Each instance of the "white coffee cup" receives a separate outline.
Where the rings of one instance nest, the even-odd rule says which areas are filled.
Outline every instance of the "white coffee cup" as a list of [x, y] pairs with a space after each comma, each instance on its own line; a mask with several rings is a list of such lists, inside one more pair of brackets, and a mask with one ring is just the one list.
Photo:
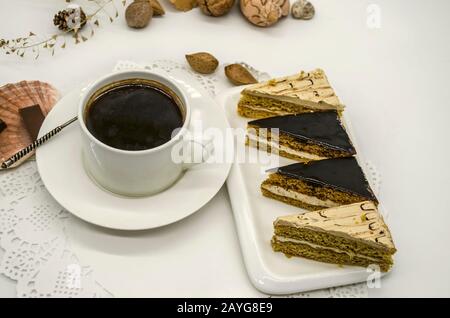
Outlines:
[[[86, 172], [97, 184], [110, 191], [121, 195], [132, 196], [144, 196], [157, 193], [169, 187], [180, 177], [184, 170], [194, 165], [191, 161], [185, 163], [174, 159], [172, 154], [175, 149], [179, 149], [186, 143], [200, 143], [204, 150], [212, 144], [207, 141], [187, 139], [189, 133], [188, 129], [191, 117], [191, 106], [188, 99], [183, 91], [176, 83], [168, 77], [147, 71], [133, 70], [110, 74], [101, 78], [82, 90], [78, 113], [78, 119], [81, 128], [83, 159]], [[178, 97], [180, 106], [184, 119], [181, 129], [167, 142], [154, 148], [136, 151], [122, 150], [109, 146], [95, 138], [87, 128], [85, 122], [86, 107], [91, 97], [100, 90], [114, 83], [130, 79], [150, 80], [160, 84]], [[211, 152], [206, 152], [205, 157]]]

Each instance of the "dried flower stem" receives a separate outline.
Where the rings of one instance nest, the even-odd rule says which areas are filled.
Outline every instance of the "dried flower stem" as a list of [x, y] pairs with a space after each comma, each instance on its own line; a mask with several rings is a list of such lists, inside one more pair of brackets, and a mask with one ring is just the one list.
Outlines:
[[[74, 43], [76, 44], [87, 41], [88, 37], [81, 32], [79, 28], [75, 27], [65, 31], [61, 31], [42, 40], [34, 42], [32, 40], [36, 39], [37, 35], [31, 31], [27, 37], [21, 37], [14, 39], [0, 39], [0, 48], [7, 54], [15, 54], [20, 57], [24, 57], [27, 50], [31, 49], [35, 56], [35, 60], [39, 57], [41, 49], [47, 49], [54, 55], [56, 46], [60, 43], [59, 48], [65, 49], [66, 45], [66, 39], [65, 35], [68, 33], [73, 33]], [[105, 12], [109, 18], [109, 22], [113, 22], [118, 16], [118, 10], [115, 4], [115, 0], [108, 0], [105, 2], [101, 0], [89, 0], [97, 5], [98, 8], [91, 14], [87, 14], [85, 20], [81, 21], [80, 26], [85, 22], [89, 27], [89, 36], [91, 37], [95, 34], [94, 27], [100, 27], [99, 19], [95, 19], [101, 11]], [[114, 15], [112, 15], [105, 9], [110, 4], [114, 10]], [[120, 0], [120, 1], [124, 7], [126, 4], [126, 0]], [[66, 0], [66, 2], [70, 2], [70, 0]], [[57, 41], [62, 38], [62, 41]]]

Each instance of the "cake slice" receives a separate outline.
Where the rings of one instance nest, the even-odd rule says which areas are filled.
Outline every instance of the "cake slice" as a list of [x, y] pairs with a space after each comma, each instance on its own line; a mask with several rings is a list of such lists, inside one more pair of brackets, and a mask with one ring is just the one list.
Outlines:
[[292, 76], [283, 77], [252, 85], [246, 88], [242, 91], [240, 100], [238, 104], [238, 113], [242, 116], [252, 118], [262, 118], [281, 115], [330, 110], [342, 111], [344, 107], [330, 85], [324, 71], [319, 69], [307, 73], [303, 72]]
[[[348, 157], [353, 156], [356, 152], [348, 135], [341, 122], [337, 112], [333, 110], [329, 111], [292, 115], [278, 116], [250, 121], [247, 127], [247, 144], [254, 147], [261, 148], [269, 152], [276, 151], [279, 155], [296, 160], [302, 161], [319, 160], [329, 158]], [[278, 132], [273, 136], [273, 129], [278, 127]]]
[[388, 271], [393, 264], [392, 256], [396, 251], [390, 232], [382, 217], [379, 213], [375, 204], [369, 201], [317, 211], [309, 212], [302, 214], [279, 217], [274, 223], [275, 232], [271, 242], [274, 251], [282, 252], [290, 256], [298, 256], [323, 262], [346, 265], [353, 265], [366, 267], [373, 264], [378, 265], [383, 272]]
[[362, 170], [353, 156], [348, 158], [335, 158], [316, 161], [311, 161], [307, 163], [297, 163], [277, 168], [269, 176], [261, 185], [261, 190], [263, 195], [295, 206], [309, 210], [320, 210], [326, 208], [339, 206], [364, 201], [372, 201], [377, 204], [378, 202], [366, 179]]

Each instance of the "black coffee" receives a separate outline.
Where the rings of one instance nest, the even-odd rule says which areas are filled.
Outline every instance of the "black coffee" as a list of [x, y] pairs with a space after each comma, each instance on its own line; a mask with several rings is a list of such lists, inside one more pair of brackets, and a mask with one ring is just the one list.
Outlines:
[[138, 81], [134, 82], [130, 80], [119, 85], [113, 86], [98, 95], [92, 97], [86, 108], [85, 121], [87, 128], [95, 138], [112, 147], [124, 150], [142, 150], [154, 148], [171, 140], [172, 132], [183, 125], [183, 116], [180, 110], [179, 103], [166, 91], [154, 85], [149, 81]]

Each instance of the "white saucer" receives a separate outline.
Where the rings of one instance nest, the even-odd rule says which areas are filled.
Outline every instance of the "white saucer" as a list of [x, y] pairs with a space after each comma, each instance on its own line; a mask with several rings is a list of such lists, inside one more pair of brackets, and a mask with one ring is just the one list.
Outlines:
[[[81, 152], [81, 141], [79, 124], [75, 122], [37, 150], [36, 156], [37, 166], [41, 177], [50, 194], [67, 210], [78, 217], [88, 222], [108, 228], [126, 230], [138, 230], [154, 228], [172, 223], [191, 215], [207, 203], [220, 190], [228, 175], [232, 163], [214, 163], [200, 164], [186, 171], [180, 179], [170, 188], [158, 194], [152, 196], [135, 198], [119, 196], [105, 190], [95, 184], [86, 173], [83, 167]], [[224, 132], [229, 126], [224, 111], [202, 90], [192, 86], [186, 80], [176, 79], [185, 90], [192, 106], [192, 122], [201, 123], [203, 130], [212, 127], [217, 128]], [[40, 136], [76, 115], [80, 93], [80, 88], [64, 96], [55, 106], [47, 116], [40, 130]], [[233, 140], [229, 140], [224, 144], [216, 143], [214, 150], [220, 153], [233, 151]]]

